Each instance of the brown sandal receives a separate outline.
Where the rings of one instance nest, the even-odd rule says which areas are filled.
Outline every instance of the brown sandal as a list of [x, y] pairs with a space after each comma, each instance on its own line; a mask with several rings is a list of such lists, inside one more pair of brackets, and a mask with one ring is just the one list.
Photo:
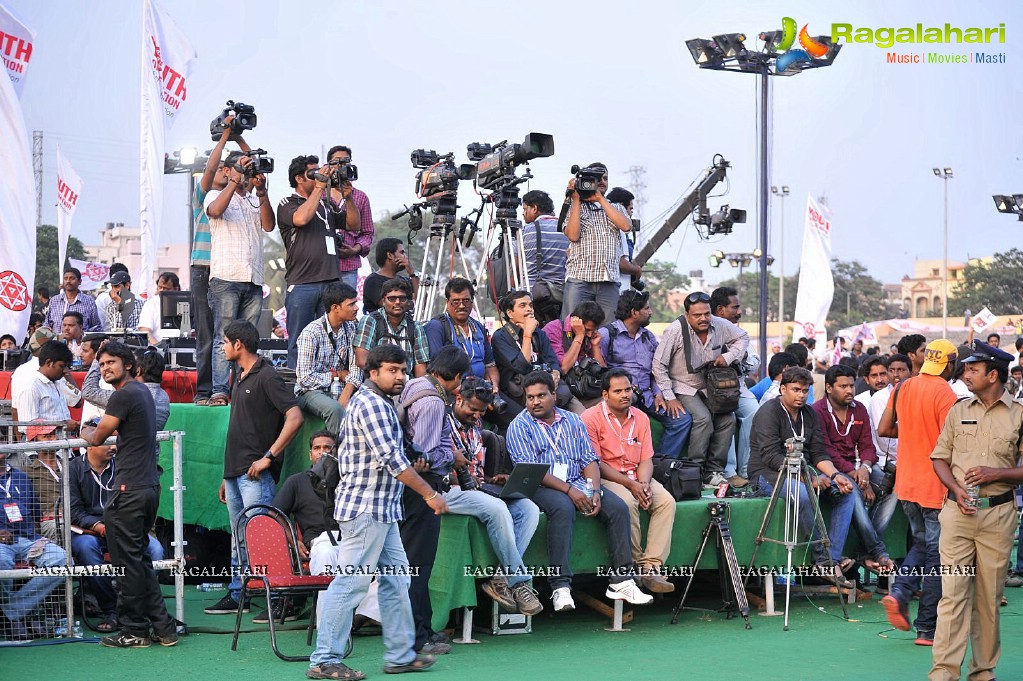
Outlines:
[[364, 673], [350, 668], [342, 663], [327, 664], [311, 667], [306, 672], [307, 678], [314, 679], [336, 679], [348, 681], [359, 681], [367, 677]]
[[384, 672], [390, 674], [425, 671], [434, 665], [436, 659], [431, 655], [418, 654], [415, 659], [406, 664], [386, 664], [384, 667]]
[[229, 403], [227, 397], [223, 395], [214, 395], [209, 398], [206, 402], [206, 406], [214, 407], [227, 406]]

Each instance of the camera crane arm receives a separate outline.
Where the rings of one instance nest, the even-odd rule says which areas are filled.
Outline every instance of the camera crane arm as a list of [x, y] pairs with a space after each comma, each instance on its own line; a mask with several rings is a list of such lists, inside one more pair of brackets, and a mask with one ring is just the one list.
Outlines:
[[706, 171], [704, 176], [697, 187], [683, 199], [679, 205], [665, 221], [633, 256], [632, 263], [640, 267], [645, 266], [657, 250], [661, 247], [695, 210], [699, 209], [703, 215], [707, 213], [706, 204], [707, 197], [714, 187], [726, 177], [726, 170], [731, 164], [720, 155], [716, 155], [713, 160], [712, 167]]

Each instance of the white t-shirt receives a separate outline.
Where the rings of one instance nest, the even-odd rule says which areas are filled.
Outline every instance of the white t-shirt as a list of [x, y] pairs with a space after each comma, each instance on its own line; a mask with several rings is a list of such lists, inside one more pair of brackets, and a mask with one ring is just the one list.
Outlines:
[[877, 435], [877, 427], [885, 409], [892, 391], [892, 386], [887, 386], [870, 397], [868, 410], [870, 415], [873, 439], [878, 456], [878, 464], [883, 466], [888, 458], [894, 461], [897, 459], [898, 438], [881, 437]]
[[97, 294], [95, 301], [97, 312], [101, 325], [105, 331], [109, 331], [108, 324], [107, 308], [112, 302], [109, 292], [109, 290], [103, 290], [98, 296]]
[[138, 327], [140, 330], [144, 328], [150, 331], [150, 335], [160, 341], [164, 340], [166, 332], [171, 330], [165, 330], [161, 329], [161, 316], [160, 295], [149, 297], [143, 306], [138, 319]]

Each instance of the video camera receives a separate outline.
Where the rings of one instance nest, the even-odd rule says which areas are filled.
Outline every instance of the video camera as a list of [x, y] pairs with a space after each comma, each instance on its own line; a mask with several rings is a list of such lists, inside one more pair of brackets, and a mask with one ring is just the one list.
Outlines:
[[330, 173], [325, 176], [321, 175], [318, 169], [308, 169], [305, 175], [308, 180], [319, 180], [325, 182], [330, 186], [336, 187], [340, 187], [343, 182], [348, 181], [354, 181], [358, 179], [358, 171], [356, 166], [348, 161], [343, 161], [341, 159], [329, 161], [327, 165], [331, 167]]
[[535, 158], [552, 156], [554, 152], [553, 135], [533, 132], [526, 135], [522, 144], [509, 144], [506, 140], [492, 145], [477, 142], [467, 145], [467, 153], [470, 160], [477, 162], [471, 176], [461, 179], [475, 179], [478, 187], [489, 190], [497, 190], [514, 180], [514, 168]]
[[234, 168], [243, 174], [245, 177], [252, 178], [259, 174], [266, 174], [274, 172], [274, 159], [267, 156], [268, 152], [262, 149], [256, 149], [243, 154], [251, 159], [251, 163], [243, 166], [240, 162], [236, 162]]
[[422, 169], [417, 173], [415, 190], [417, 195], [424, 198], [447, 192], [457, 192], [458, 180], [467, 179], [472, 179], [473, 167], [469, 164], [455, 165], [453, 151], [441, 156], [434, 150], [417, 149], [411, 152], [411, 162], [414, 168]]
[[212, 141], [219, 141], [225, 129], [225, 119], [234, 114], [234, 118], [230, 124], [231, 133], [229, 141], [237, 141], [243, 131], [254, 129], [257, 123], [257, 118], [254, 106], [228, 100], [226, 103], [226, 107], [220, 115], [211, 121], [210, 130]]
[[723, 205], [718, 211], [710, 215], [704, 214], [698, 215], [695, 220], [696, 224], [707, 225], [707, 235], [730, 234], [735, 223], [745, 223], [747, 214], [746, 210], [736, 209], [732, 209], [727, 205]]
[[573, 165], [570, 170], [576, 177], [575, 190], [581, 200], [588, 200], [598, 191], [599, 185], [606, 171], [600, 168], [581, 167], [577, 165]]

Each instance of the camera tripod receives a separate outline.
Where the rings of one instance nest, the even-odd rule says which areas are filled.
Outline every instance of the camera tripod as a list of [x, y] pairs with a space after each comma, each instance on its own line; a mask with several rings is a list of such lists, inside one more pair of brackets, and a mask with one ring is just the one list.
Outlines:
[[[786, 632], [789, 628], [789, 609], [792, 580], [793, 551], [798, 547], [819, 545], [830, 560], [830, 541], [817, 497], [813, 490], [813, 472], [803, 458], [800, 450], [788, 453], [768, 502], [768, 506], [757, 534], [745, 582], [753, 573], [759, 548], [765, 541], [783, 545], [787, 552], [784, 628]], [[804, 484], [814, 516], [814, 527], [806, 540], [799, 539], [800, 484]], [[782, 540], [765, 536], [781, 495], [784, 495], [784, 527]], [[841, 588], [837, 588], [837, 594], [845, 619], [849, 619]]]
[[[506, 263], [504, 282], [492, 281], [494, 291], [498, 284], [504, 284], [507, 291], [518, 290], [530, 291], [531, 287], [523, 242], [521, 234], [522, 224], [517, 218], [517, 210], [521, 203], [518, 185], [533, 178], [528, 173], [484, 198], [484, 205], [488, 202], [492, 202], [496, 208], [493, 221], [487, 228], [482, 257], [477, 269], [476, 280], [480, 286], [485, 283], [490, 272], [491, 260], [504, 258]], [[482, 213], [482, 205], [478, 211], [477, 222]], [[496, 257], [490, 257], [496, 251]]]
[[[720, 502], [713, 502], [708, 505], [711, 517], [702, 534], [702, 540], [693, 564], [694, 573], [698, 567], [711, 534], [715, 534], [715, 542], [718, 554], [718, 563], [724, 607], [730, 620], [733, 616], [736, 608], [744, 620], [746, 629], [752, 629], [749, 617], [750, 610], [740, 572], [740, 567], [735, 552], [729, 525], [730, 505]], [[680, 599], [673, 609], [671, 623], [676, 624], [695, 577], [695, 573], [689, 579]]]

